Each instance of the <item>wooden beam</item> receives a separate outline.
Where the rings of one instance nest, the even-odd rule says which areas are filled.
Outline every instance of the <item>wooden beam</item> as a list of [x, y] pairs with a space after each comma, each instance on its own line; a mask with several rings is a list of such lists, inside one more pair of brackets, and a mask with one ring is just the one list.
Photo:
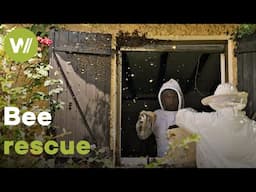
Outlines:
[[117, 56], [117, 73], [116, 84], [117, 86], [116, 91], [117, 95], [116, 108], [115, 107], [116, 113], [116, 129], [115, 142], [116, 140], [115, 147], [115, 152], [114, 150], [115, 158], [115, 165], [120, 165], [121, 163], [121, 121], [122, 103], [122, 64], [122, 55], [121, 51], [118, 51]]
[[59, 52], [76, 53], [82, 54], [99, 55], [104, 55], [108, 56], [111, 55], [111, 49], [95, 49], [89, 48], [85, 49], [81, 48], [76, 48], [71, 46], [67, 46], [65, 47], [58, 47], [54, 48], [55, 50], [55, 51]]
[[221, 74], [221, 83], [225, 83], [226, 70], [225, 67], [226, 66], [225, 61], [225, 54], [223, 53], [221, 54], [220, 55], [220, 66], [221, 72], [220, 70]]
[[178, 35], [170, 35], [166, 36], [162, 35], [156, 36], [158, 35], [148, 35], [147, 38], [157, 39], [161, 40], [165, 40], [182, 41], [189, 41], [193, 40], [198, 41], [203, 40], [201, 41], [212, 40], [228, 40], [232, 37], [228, 35], [186, 35], [182, 36]]
[[228, 63], [228, 82], [233, 83], [231, 84], [237, 85], [237, 82], [235, 82], [235, 79], [237, 79], [237, 73], [233, 72], [236, 71], [234, 68], [235, 66], [236, 70], [237, 68], [238, 67], [233, 65], [234, 57], [235, 59], [234, 52], [234, 42], [232, 40], [228, 40], [227, 53], [228, 61], [227, 65]]
[[224, 44], [195, 44], [193, 45], [146, 45], [142, 47], [121, 47], [121, 51], [145, 51], [164, 52], [194, 52], [192, 51], [210, 52], [214, 53], [219, 52], [224, 52], [225, 46]]

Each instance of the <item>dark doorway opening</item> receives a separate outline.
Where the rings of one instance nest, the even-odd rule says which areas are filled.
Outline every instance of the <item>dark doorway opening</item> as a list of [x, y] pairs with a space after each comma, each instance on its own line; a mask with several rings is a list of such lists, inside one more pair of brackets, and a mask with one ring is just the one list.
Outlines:
[[158, 100], [158, 92], [162, 84], [172, 78], [178, 81], [183, 92], [185, 101], [185, 107], [191, 107], [199, 111], [212, 111], [210, 108], [201, 104], [201, 99], [206, 96], [213, 94], [217, 86], [221, 81], [220, 52], [195, 51], [191, 52], [144, 51], [122, 51], [121, 57], [122, 61], [122, 91], [121, 134], [121, 157], [137, 157], [148, 156], [152, 157], [156, 156], [156, 145], [154, 135], [143, 141], [138, 138], [137, 136], [135, 127], [140, 111], [144, 110], [153, 111], [160, 108]]

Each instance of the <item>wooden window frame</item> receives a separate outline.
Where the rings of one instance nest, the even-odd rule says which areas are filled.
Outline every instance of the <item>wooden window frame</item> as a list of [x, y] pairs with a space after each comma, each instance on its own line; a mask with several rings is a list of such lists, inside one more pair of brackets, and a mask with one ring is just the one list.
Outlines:
[[[183, 45], [181, 44], [187, 45], [195, 43], [195, 42], [203, 45], [212, 45], [214, 51], [214, 47], [213, 43], [222, 44], [224, 45], [224, 50], [220, 55], [221, 83], [227, 82], [234, 83], [234, 79], [233, 60], [234, 56], [233, 49], [234, 46], [232, 41], [229, 36], [206, 36], [202, 37], [202, 36], [197, 37], [193, 36], [189, 37], [178, 37], [176, 36], [172, 44], [168, 45], [164, 45], [164, 48], [162, 45], [151, 47], [150, 46], [130, 47], [122, 46], [117, 50], [116, 61], [116, 109], [115, 107], [116, 113], [116, 123], [115, 121], [116, 128], [115, 133], [116, 133], [114, 154], [115, 160], [115, 165], [120, 166], [122, 162], [126, 162], [128, 165], [130, 160], [140, 162], [145, 164], [151, 161], [151, 158], [123, 157], [121, 155], [121, 120], [122, 100], [122, 96], [121, 92], [122, 86], [122, 52], [127, 51], [174, 51], [174, 46], [178, 44]], [[184, 49], [179, 52], [186, 52], [184, 45]], [[163, 40], [170, 40], [170, 38], [167, 38]], [[216, 44], [215, 48], [218, 46]], [[129, 164], [133, 166], [135, 165]]]

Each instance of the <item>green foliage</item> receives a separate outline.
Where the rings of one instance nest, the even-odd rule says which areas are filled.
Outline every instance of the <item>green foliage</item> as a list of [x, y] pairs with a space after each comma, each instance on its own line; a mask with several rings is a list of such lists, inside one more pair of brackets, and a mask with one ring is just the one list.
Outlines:
[[189, 146], [190, 143], [197, 142], [200, 140], [200, 136], [197, 134], [191, 134], [191, 135], [185, 138], [180, 141], [172, 143], [173, 144], [169, 146], [169, 149], [166, 155], [165, 156], [154, 160], [145, 166], [145, 168], [153, 168], [174, 167], [176, 166], [171, 163], [174, 162], [175, 162], [175, 158], [174, 153], [175, 155], [176, 150], [180, 150], [181, 149], [185, 151], [188, 150]]
[[33, 32], [38, 36], [44, 37], [48, 35], [48, 31], [52, 28], [58, 28], [58, 26], [53, 24], [33, 24], [29, 27], [26, 27]]
[[[21, 114], [27, 111], [31, 111], [37, 114], [42, 111], [49, 111], [52, 115], [53, 119], [56, 111], [64, 108], [65, 103], [56, 98], [62, 93], [63, 89], [62, 87], [63, 83], [61, 79], [53, 79], [49, 77], [49, 71], [53, 68], [49, 65], [48, 54], [48, 46], [39, 43], [38, 51], [37, 55], [26, 62], [22, 63], [17, 63], [11, 60], [6, 55], [1, 44], [3, 38], [6, 33], [13, 29], [8, 29], [5, 25], [0, 25], [0, 154], [3, 154], [3, 144], [5, 140], [13, 140], [14, 142], [18, 140], [25, 140], [29, 142], [33, 140], [47, 141], [70, 134], [70, 132], [66, 132], [64, 128], [58, 127], [58, 128], [63, 130], [63, 133], [56, 135], [56, 128], [51, 125], [47, 127], [42, 127], [37, 124], [30, 127], [28, 127], [22, 124], [15, 126], [3, 126], [3, 110], [5, 106], [14, 106], [20, 108]], [[86, 156], [82, 158], [71, 158], [63, 164], [58, 162], [60, 158], [58, 155], [49, 157], [44, 154], [39, 156], [34, 156], [30, 154], [22, 156], [16, 154], [6, 155], [0, 155], [0, 167], [36, 167], [40, 168], [47, 167], [47, 168], [58, 167], [112, 167], [111, 154], [107, 148], [95, 148]], [[39, 24], [41, 25], [32, 25], [28, 28], [42, 37], [47, 36], [48, 30], [54, 25]]]
[[236, 32], [233, 35], [235, 40], [238, 40], [244, 37], [247, 37], [248, 36], [256, 33], [256, 24], [241, 24], [238, 28]]
[[189, 146], [187, 145], [193, 142], [198, 142], [200, 140], [200, 136], [197, 134], [191, 134], [190, 136], [183, 139], [183, 141], [182, 139], [180, 143], [176, 143], [172, 146], [170, 147], [174, 150], [177, 148], [181, 148], [188, 149]]
[[[16, 63], [6, 56], [2, 46], [0, 46], [0, 113], [1, 111], [0, 119], [3, 123], [3, 110], [5, 106], [13, 106], [17, 107], [21, 110], [21, 114], [27, 111], [31, 111], [37, 114], [42, 111], [47, 111], [51, 112], [53, 117], [55, 111], [63, 108], [64, 103], [60, 101], [55, 101], [54, 98], [57, 94], [60, 94], [64, 89], [60, 86], [64, 83], [58, 79], [51, 79], [49, 76], [49, 71], [52, 67], [49, 65], [48, 54], [48, 46], [41, 44], [39, 44], [37, 55], [28, 61], [23, 63]], [[51, 129], [51, 126], [44, 128], [36, 124], [28, 128], [25, 125], [21, 124], [16, 126], [7, 126], [1, 125], [0, 130], [0, 154], [3, 154], [3, 142], [6, 140], [12, 140], [14, 141], [21, 140], [31, 141], [39, 138], [44, 141], [51, 138], [46, 134], [48, 129]], [[43, 156], [37, 157], [29, 155], [24, 156], [12, 155], [6, 156], [1, 156], [0, 161], [0, 167], [26, 167], [30, 166], [39, 167], [45, 166], [48, 167], [52, 167], [54, 161], [47, 159]], [[31, 27], [32, 31], [40, 32], [40, 36], [46, 36], [50, 25], [32, 25]], [[8, 31], [12, 30], [1, 24], [0, 29], [0, 44], [2, 41], [4, 36]]]
[[89, 155], [81, 159], [82, 158], [69, 158], [65, 163], [59, 164], [58, 168], [59, 167], [70, 168], [99, 168], [97, 167], [106, 168], [113, 168], [113, 163], [112, 159], [111, 154], [108, 148], [104, 147], [100, 147], [102, 148], [92, 148], [92, 149]]

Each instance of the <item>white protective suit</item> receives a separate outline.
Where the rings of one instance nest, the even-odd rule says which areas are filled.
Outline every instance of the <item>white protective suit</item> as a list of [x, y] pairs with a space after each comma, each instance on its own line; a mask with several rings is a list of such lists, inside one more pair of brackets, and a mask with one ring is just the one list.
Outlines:
[[243, 168], [256, 167], [256, 125], [255, 121], [249, 119], [242, 110], [246, 106], [247, 100], [247, 93], [243, 92], [238, 92], [236, 88], [230, 84], [225, 83], [218, 86], [213, 96], [208, 97], [203, 99], [202, 102], [205, 105], [210, 105], [217, 112], [197, 112], [190, 108], [179, 110], [176, 117], [176, 123], [177, 125], [186, 129], [191, 132], [196, 133], [200, 135], [200, 140], [196, 145], [196, 159], [198, 168]]
[[161, 100], [161, 93], [166, 89], [171, 89], [177, 92], [179, 104], [178, 105], [178, 109], [180, 109], [183, 107], [184, 103], [183, 95], [180, 87], [177, 81], [171, 78], [168, 82], [164, 83], [160, 89], [158, 96], [159, 101], [161, 108], [161, 109], [153, 111], [156, 115], [156, 120], [154, 125], [152, 128], [152, 130], [155, 136], [157, 145], [157, 156], [161, 157], [164, 156], [167, 151], [169, 147], [167, 135], [167, 131], [169, 127], [175, 125], [176, 123], [176, 115], [177, 111], [166, 111], [163, 107]]

